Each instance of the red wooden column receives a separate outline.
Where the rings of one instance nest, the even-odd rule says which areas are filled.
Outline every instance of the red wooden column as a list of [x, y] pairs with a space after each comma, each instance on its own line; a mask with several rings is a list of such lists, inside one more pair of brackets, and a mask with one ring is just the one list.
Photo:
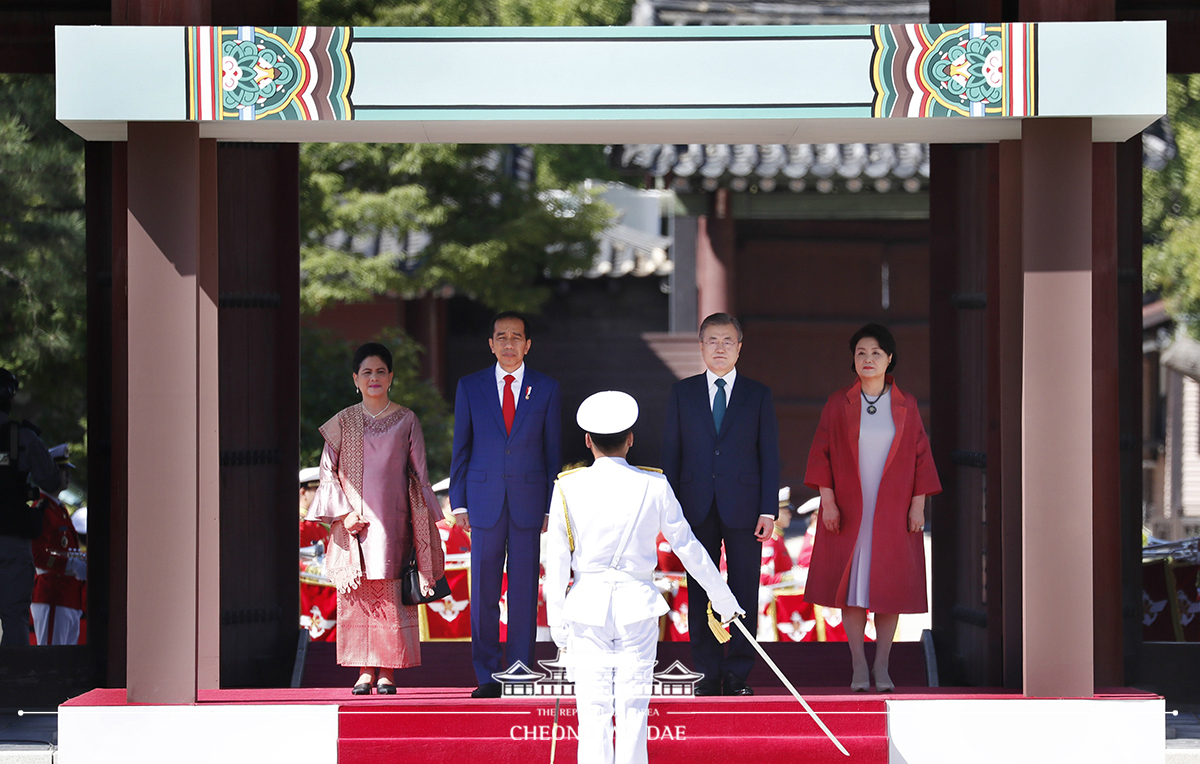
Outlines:
[[185, 123], [129, 124], [127, 145], [128, 315], [128, 594], [127, 691], [130, 702], [195, 703], [198, 687], [215, 686], [217, 661], [215, 631], [220, 621], [215, 574], [205, 581], [200, 568], [217, 539], [216, 350], [215, 144], [200, 141], [198, 125]]
[[711, 215], [698, 218], [696, 252], [697, 310], [698, 316], [697, 325], [709, 315], [718, 312], [734, 313], [737, 309], [735, 303], [734, 224], [729, 207], [729, 195], [727, 189], [718, 189], [712, 196]]
[[1024, 351], [1023, 360], [1022, 525], [1023, 645], [1024, 693], [1028, 696], [1089, 696], [1093, 695], [1092, 464], [1093, 401], [1092, 378], [1092, 144], [1090, 119], [1038, 119], [1023, 121], [1021, 155]]
[[220, 688], [221, 590], [218, 574], [213, 571], [212, 561], [220, 560], [219, 410], [218, 345], [219, 268], [217, 190], [217, 144], [214, 139], [199, 140], [199, 255], [197, 279], [197, 370], [198, 504], [197, 575], [196, 607], [197, 683], [200, 689]]
[[999, 146], [998, 216], [999, 220], [998, 256], [989, 297], [996, 299], [994, 333], [990, 339], [993, 388], [988, 391], [995, 396], [990, 407], [995, 439], [990, 443], [989, 476], [995, 478], [999, 491], [1000, 551], [1003, 562], [1001, 568], [1003, 597], [1000, 606], [1000, 623], [995, 627], [1002, 635], [1003, 685], [1014, 688], [1022, 686], [1023, 629], [1022, 586], [1022, 366], [1023, 344], [1022, 193], [1022, 164], [1021, 141], [1002, 141]]
[[1103, 687], [1124, 686], [1122, 623], [1121, 482], [1118, 292], [1117, 259], [1117, 144], [1101, 143], [1093, 146], [1093, 415], [1093, 533], [1094, 683]]

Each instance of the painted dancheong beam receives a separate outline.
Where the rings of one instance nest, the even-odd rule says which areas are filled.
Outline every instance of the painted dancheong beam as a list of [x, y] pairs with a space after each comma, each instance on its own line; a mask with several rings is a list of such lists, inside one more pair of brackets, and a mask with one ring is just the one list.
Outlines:
[[[87, 139], [122, 140], [129, 121], [199, 121], [203, 136], [231, 140], [288, 141], [311, 140], [638, 142], [982, 141], [1020, 137], [1020, 119], [1043, 117], [1092, 117], [1095, 140], [1126, 140], [1165, 112], [1165, 22], [1091, 22], [998, 24], [771, 27], [455, 28], [287, 27], [59, 27], [57, 31], [58, 118]], [[154, 63], [131, 72], [127, 61], [135, 49], [139, 60]]]

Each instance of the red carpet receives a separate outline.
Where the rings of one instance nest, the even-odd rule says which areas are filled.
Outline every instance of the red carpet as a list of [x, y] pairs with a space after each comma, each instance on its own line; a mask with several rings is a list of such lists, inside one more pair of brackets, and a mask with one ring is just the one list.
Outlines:
[[[358, 764], [389, 763], [416, 756], [432, 761], [465, 761], [525, 764], [549, 760], [554, 702], [518, 700], [469, 701], [453, 705], [406, 699], [343, 706], [339, 724], [339, 760]], [[846, 760], [790, 695], [731, 699], [701, 698], [651, 701], [649, 756], [655, 764], [694, 764], [776, 759], [817, 763]], [[886, 764], [887, 752], [885, 701], [878, 695], [865, 699], [822, 696], [809, 702], [850, 753], [855, 764]], [[562, 702], [556, 756], [558, 762], [576, 761], [574, 702]]]

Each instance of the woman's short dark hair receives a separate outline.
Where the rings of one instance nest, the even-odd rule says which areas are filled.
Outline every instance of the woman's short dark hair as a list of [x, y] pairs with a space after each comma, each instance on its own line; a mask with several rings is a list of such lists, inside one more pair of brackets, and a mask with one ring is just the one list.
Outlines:
[[363, 363], [367, 359], [371, 357], [379, 357], [385, 364], [390, 373], [393, 369], [393, 358], [389, 350], [383, 345], [379, 343], [371, 342], [363, 345], [358, 348], [353, 356], [352, 369], [353, 373], [357, 374]]
[[[875, 339], [883, 351], [890, 356], [891, 360], [886, 370], [888, 374], [892, 373], [898, 359], [895, 339], [889, 330], [883, 325], [872, 323], [863, 326], [850, 338], [849, 346], [853, 359], [858, 343], [864, 338], [869, 337]], [[852, 371], [856, 369], [852, 359]]]
[[497, 314], [492, 318], [490, 337], [495, 334], [495, 327], [498, 322], [505, 319], [515, 319], [522, 322], [525, 339], [531, 339], [530, 334], [529, 323], [523, 314], [516, 311], [503, 311]]
[[615, 453], [624, 445], [631, 430], [626, 430], [619, 433], [602, 435], [593, 433], [589, 433], [592, 444], [605, 455]]

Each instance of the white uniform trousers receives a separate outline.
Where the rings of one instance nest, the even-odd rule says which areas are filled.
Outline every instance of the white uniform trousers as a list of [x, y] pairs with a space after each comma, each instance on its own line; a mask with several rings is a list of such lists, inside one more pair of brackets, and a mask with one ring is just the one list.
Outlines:
[[[593, 626], [573, 623], [568, 652], [574, 675], [578, 728], [578, 764], [645, 764], [647, 760], [647, 721], [659, 632], [658, 618], [650, 618], [622, 626], [613, 625]], [[616, 738], [613, 744], [614, 714]]]
[[77, 609], [32, 602], [30, 609], [34, 623], [34, 628], [38, 645], [73, 645], [78, 644], [82, 611]]

